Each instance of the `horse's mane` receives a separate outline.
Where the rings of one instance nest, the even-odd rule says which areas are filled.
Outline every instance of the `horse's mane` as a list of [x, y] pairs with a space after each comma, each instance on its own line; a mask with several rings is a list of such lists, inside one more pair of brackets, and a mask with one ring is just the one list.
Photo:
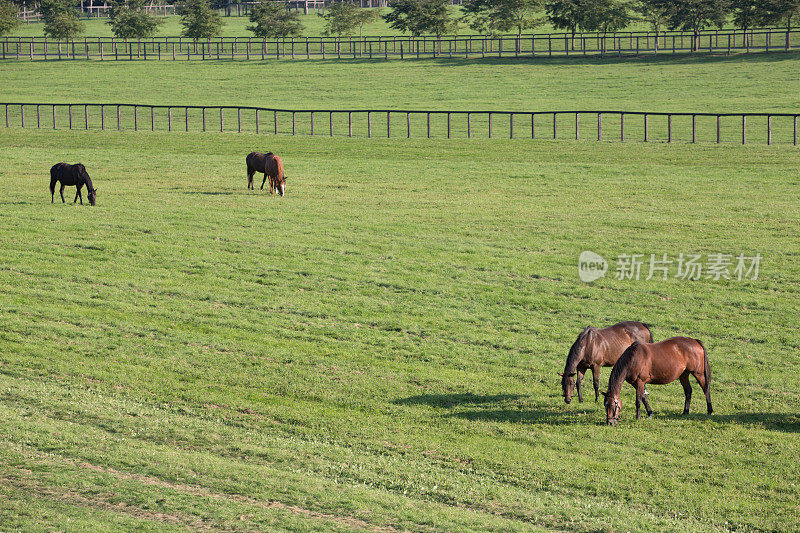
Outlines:
[[590, 327], [586, 327], [579, 334], [576, 340], [570, 348], [566, 362], [565, 369], [565, 373], [575, 371], [580, 358], [580, 348], [585, 342], [587, 336], [590, 330]]
[[614, 365], [609, 378], [609, 385], [608, 392], [610, 393], [613, 388], [617, 385], [617, 383], [625, 378], [627, 374], [628, 368], [632, 360], [639, 343], [638, 341], [634, 341], [622, 354]]

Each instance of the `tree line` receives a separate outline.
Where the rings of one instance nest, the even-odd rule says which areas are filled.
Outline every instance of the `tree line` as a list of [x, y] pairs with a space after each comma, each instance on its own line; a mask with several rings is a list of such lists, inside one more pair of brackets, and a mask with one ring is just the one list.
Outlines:
[[[693, 47], [698, 47], [700, 31], [710, 27], [721, 27], [730, 19], [738, 29], [746, 30], [758, 26], [785, 26], [787, 43], [792, 26], [800, 14], [800, 0], [465, 0], [458, 13], [451, 9], [449, 0], [390, 0], [388, 12], [381, 16], [394, 29], [416, 36], [456, 33], [461, 22], [480, 33], [493, 35], [499, 32], [515, 32], [519, 34], [549, 22], [555, 28], [571, 33], [573, 37], [578, 32], [612, 32], [621, 30], [636, 21], [644, 21], [657, 34], [665, 29], [691, 31], [695, 36]], [[283, 0], [265, 0], [253, 6], [248, 18], [254, 24], [246, 28], [257, 36], [265, 38], [282, 38], [302, 35], [304, 28], [298, 12], [289, 10]], [[122, 38], [146, 38], [154, 36], [164, 19], [146, 12], [147, 0], [110, 0], [109, 24], [115, 36]], [[191, 38], [206, 38], [220, 36], [223, 24], [219, 13], [208, 0], [182, 0], [176, 4], [176, 13], [181, 17], [182, 35]], [[73, 0], [40, 0], [40, 7], [45, 35], [59, 39], [73, 38], [85, 31]], [[321, 17], [325, 18], [324, 35], [348, 36], [362, 32], [364, 25], [378, 18], [378, 11], [360, 8], [356, 3], [338, 2], [331, 5]], [[0, 36], [18, 25], [17, 11], [23, 0], [0, 0]]]

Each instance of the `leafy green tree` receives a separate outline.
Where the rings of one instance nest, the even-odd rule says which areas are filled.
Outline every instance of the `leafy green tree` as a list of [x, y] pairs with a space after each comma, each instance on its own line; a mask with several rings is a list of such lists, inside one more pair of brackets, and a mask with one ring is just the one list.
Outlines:
[[115, 36], [121, 38], [144, 38], [153, 37], [163, 20], [146, 12], [144, 8], [146, 4], [144, 0], [114, 0], [111, 7], [110, 13], [110, 17], [107, 23], [110, 25]]
[[618, 31], [626, 27], [634, 19], [630, 12], [630, 4], [622, 0], [594, 0], [592, 1], [583, 3], [581, 20], [579, 25], [583, 31], [600, 31], [605, 33]]
[[181, 25], [184, 27], [180, 35], [196, 39], [214, 37], [220, 35], [223, 23], [217, 10], [211, 8], [208, 0], [185, 0], [176, 6], [176, 12], [181, 18]]
[[493, 35], [495, 29], [502, 31], [516, 30], [518, 35], [524, 30], [536, 27], [543, 23], [544, 19], [535, 15], [542, 9], [542, 0], [468, 0], [463, 7], [464, 15], [463, 20], [467, 21], [474, 30], [479, 31], [486, 29]]
[[632, 5], [632, 10], [637, 14], [639, 19], [649, 24], [655, 35], [655, 50], [658, 51], [658, 38], [662, 28], [667, 25], [669, 20], [668, 13], [668, 8], [661, 5], [656, 5], [649, 0], [640, 0], [639, 2]]
[[679, 29], [693, 32], [692, 49], [696, 51], [699, 47], [700, 31], [711, 24], [721, 27], [726, 21], [730, 8], [730, 0], [649, 0], [655, 5], [667, 11], [669, 26], [673, 29]]
[[18, 7], [10, 2], [4, 0], [0, 0], [0, 35], [3, 35], [18, 26], [20, 23], [18, 16]]
[[574, 36], [584, 19], [586, 8], [585, 4], [587, 0], [552, 0], [545, 3], [545, 8], [548, 18], [556, 29], [561, 29], [569, 31], [572, 37], [572, 46], [574, 49]]
[[269, 37], [280, 38], [290, 36], [297, 36], [302, 34], [303, 26], [298, 13], [288, 10], [283, 2], [279, 0], [266, 0], [254, 6], [248, 19], [256, 25], [248, 26], [247, 29], [259, 37]]
[[353, 35], [358, 27], [360, 37], [363, 35], [363, 29], [364, 25], [377, 19], [378, 13], [373, 10], [359, 7], [357, 4], [349, 2], [340, 2], [329, 5], [327, 13], [319, 15], [326, 21], [323, 31], [324, 35]]
[[761, 0], [760, 5], [760, 22], [770, 25], [773, 24], [779, 24], [786, 27], [785, 47], [787, 51], [790, 46], [790, 34], [793, 22], [800, 16], [800, 0]]
[[479, 33], [487, 33], [493, 37], [499, 25], [499, 16], [498, 12], [495, 8], [496, 0], [465, 0], [462, 6], [462, 15], [459, 20], [468, 24], [470, 28]]
[[45, 35], [61, 40], [70, 39], [82, 34], [84, 30], [84, 24], [79, 21], [78, 17], [78, 13], [72, 6], [70, 0], [42, 0], [40, 9], [44, 23], [44, 31]]
[[433, 34], [439, 37], [448, 32], [456, 29], [457, 25], [455, 21], [450, 18], [449, 0], [391, 0], [389, 4], [390, 11], [382, 17], [389, 23], [391, 28], [410, 33], [415, 37], [426, 33]]

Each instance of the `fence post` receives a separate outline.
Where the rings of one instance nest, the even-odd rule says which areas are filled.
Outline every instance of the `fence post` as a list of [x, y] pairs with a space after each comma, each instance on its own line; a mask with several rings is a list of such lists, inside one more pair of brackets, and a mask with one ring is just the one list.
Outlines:
[[621, 124], [620, 135], [620, 140], [624, 142], [625, 136], [624, 117], [625, 113], [620, 113]]
[[598, 112], [597, 115], [597, 140], [600, 141], [602, 140], [602, 113]]
[[224, 108], [222, 107], [220, 107], [220, 132], [224, 132], [224, 112], [223, 114]]
[[151, 106], [151, 131], [154, 131], [154, 125], [155, 121], [154, 116], [154, 106]]
[[278, 112], [276, 111], [274, 111], [274, 134], [277, 134], [278, 132]]
[[369, 111], [367, 112], [368, 132], [368, 138], [372, 137], [371, 136], [371, 111]]
[[333, 135], [333, 111], [329, 112], [329, 133], [332, 138]]
[[535, 114], [533, 113], [531, 113], [531, 139], [535, 139]]
[[53, 121], [53, 129], [56, 129], [56, 114], [57, 116], [56, 109], [56, 105], [53, 105], [52, 107]]
[[36, 105], [37, 121], [37, 129], [40, 128], [41, 121], [40, 118], [40, 105], [38, 104]]
[[296, 112], [294, 111], [292, 111], [292, 135], [295, 135], [296, 133]]
[[242, 130], [241, 113], [241, 108], [239, 107], [237, 107], [237, 119], [238, 127], [238, 131], [240, 134]]
[[431, 136], [430, 117], [430, 112], [428, 112], [427, 115], [427, 138], [430, 138]]
[[68, 106], [69, 126], [70, 131], [71, 130], [73, 126], [72, 108], [72, 104]]
[[9, 128], [10, 126], [9, 109], [9, 105], [7, 104], [5, 104], [5, 118], [6, 128]]
[[116, 106], [117, 110], [117, 127], [118, 131], [121, 131], [121, 106], [119, 105]]
[[742, 114], [742, 145], [746, 144], [746, 115]]
[[260, 109], [256, 109], [256, 125], [255, 123], [256, 134], [259, 134], [260, 132], [259, 124], [260, 122]]
[[720, 119], [720, 115], [716, 115], [716, 126], [717, 138], [716, 142], [719, 143], [721, 142], [721, 136]]
[[555, 113], [553, 113], [553, 138], [556, 139], [557, 139], [557, 114]]
[[24, 107], [24, 103], [20, 105], [21, 119], [21, 126], [24, 130], [25, 124]]
[[575, 139], [579, 141], [579, 113], [576, 112], [575, 117]]
[[793, 145], [797, 146], [798, 142], [798, 117], [796, 114], [793, 118]]
[[772, 144], [772, 116], [768, 114], [767, 119], [767, 144], [770, 145]]
[[352, 112], [348, 110], [348, 136], [351, 137], [353, 136], [352, 117]]
[[[407, 130], [407, 138], [410, 138], [411, 134], [411, 129], [410, 112], [406, 112]], [[401, 48], [402, 46], [402, 41], [401, 43]]]
[[389, 138], [391, 137], [390, 118], [390, 113], [391, 112], [387, 111], [387, 138]]
[[188, 132], [189, 130], [189, 108], [187, 107], [185, 107], [185, 131]]
[[471, 113], [468, 112], [467, 115], [467, 134], [468, 138], [471, 138]]
[[134, 108], [134, 131], [137, 131], [138, 129], [138, 106], [135, 105]]
[[310, 114], [310, 118], [311, 134], [313, 137], [314, 133], [314, 111], [311, 111]]
[[168, 131], [171, 132], [172, 130], [172, 108], [170, 107], [168, 107]]
[[447, 138], [450, 139], [451, 137], [451, 114], [449, 111], [447, 114]]
[[[202, 131], [205, 132], [206, 130], [206, 107], [202, 107]], [[188, 45], [187, 48], [188, 50]]]
[[[648, 115], [646, 112], [644, 115], [644, 141], [648, 143]], [[668, 115], [668, 135], [671, 130], [671, 117], [672, 116]]]
[[492, 114], [490, 111], [488, 114], [488, 136], [491, 140], [492, 136]]

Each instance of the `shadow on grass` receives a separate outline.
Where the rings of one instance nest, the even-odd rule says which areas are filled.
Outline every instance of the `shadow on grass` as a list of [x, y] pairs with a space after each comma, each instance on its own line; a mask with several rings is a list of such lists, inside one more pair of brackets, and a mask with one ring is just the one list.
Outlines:
[[716, 414], [708, 415], [703, 412], [684, 415], [679, 412], [663, 413], [662, 417], [668, 420], [687, 420], [698, 421], [707, 420], [720, 423], [759, 427], [767, 430], [780, 431], [792, 433], [800, 433], [800, 414], [782, 413], [750, 412], [742, 412], [730, 414]]
[[181, 190], [180, 193], [187, 195], [235, 195], [240, 193], [231, 191], [201, 191]]
[[605, 412], [598, 409], [596, 413], [596, 420], [587, 420], [586, 415], [590, 416], [595, 413], [592, 409], [568, 410], [552, 408], [536, 408], [534, 409], [504, 409], [479, 411], [475, 410], [453, 413], [446, 417], [451, 418], [458, 418], [471, 421], [481, 421], [524, 424], [560, 426], [583, 425], [594, 422], [599, 423], [605, 423]]
[[499, 404], [509, 401], [515, 401], [523, 397], [517, 394], [476, 395], [468, 393], [462, 394], [431, 394], [412, 396], [408, 398], [400, 399], [393, 402], [398, 405], [427, 405], [433, 407], [446, 408], [450, 408], [461, 405], [472, 405]]

